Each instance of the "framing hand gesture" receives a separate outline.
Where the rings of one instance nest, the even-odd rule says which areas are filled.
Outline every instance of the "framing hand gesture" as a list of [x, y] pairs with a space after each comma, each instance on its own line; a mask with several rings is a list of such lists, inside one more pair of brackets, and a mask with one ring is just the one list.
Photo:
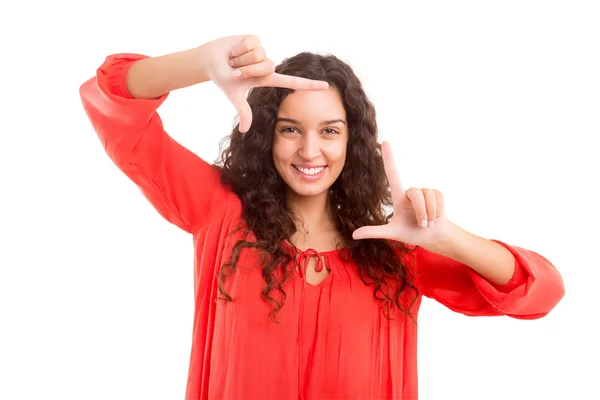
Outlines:
[[240, 118], [239, 130], [243, 133], [248, 131], [252, 122], [252, 111], [246, 99], [246, 92], [253, 87], [278, 87], [296, 90], [326, 90], [329, 86], [327, 82], [280, 74], [275, 72], [274, 62], [267, 58], [265, 50], [262, 46], [258, 37], [254, 35], [242, 35], [240, 36], [229, 36], [214, 40], [203, 45], [205, 53], [209, 77], [224, 93], [237, 110]]
[[[441, 239], [445, 238], [449, 231], [450, 224], [444, 213], [444, 199], [442, 194], [439, 190], [422, 188], [411, 188], [405, 191], [401, 183], [393, 158], [389, 142], [382, 142], [382, 153], [385, 171], [390, 187], [394, 210], [393, 216], [389, 224], [376, 226], [363, 226], [352, 232], [355, 240], [368, 238], [387, 239], [395, 240], [408, 244], [421, 246], [434, 244]], [[425, 227], [420, 226], [425, 222]]]

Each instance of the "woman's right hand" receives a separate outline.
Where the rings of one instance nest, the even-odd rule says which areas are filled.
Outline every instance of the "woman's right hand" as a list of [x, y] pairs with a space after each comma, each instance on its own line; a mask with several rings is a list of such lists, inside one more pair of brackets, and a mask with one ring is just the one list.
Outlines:
[[[240, 35], [223, 37], [206, 43], [201, 46], [204, 67], [208, 76], [225, 94], [237, 110], [240, 120], [239, 132], [248, 132], [252, 122], [252, 111], [246, 99], [246, 92], [253, 87], [278, 87], [296, 90], [326, 90], [329, 86], [327, 82], [286, 75], [275, 73], [275, 64], [266, 55], [258, 37], [254, 35]], [[238, 72], [241, 76], [234, 76], [234, 72]]]

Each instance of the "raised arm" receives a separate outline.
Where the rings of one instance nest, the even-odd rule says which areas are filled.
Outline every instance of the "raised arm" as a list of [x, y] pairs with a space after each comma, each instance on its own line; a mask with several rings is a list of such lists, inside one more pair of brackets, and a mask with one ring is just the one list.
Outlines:
[[329, 83], [275, 73], [273, 62], [267, 58], [258, 38], [253, 35], [225, 36], [206, 43], [196, 48], [153, 58], [137, 54], [119, 54], [108, 56], [95, 75], [81, 86], [80, 93], [84, 108], [109, 157], [140, 189], [163, 217], [188, 232], [193, 233], [225, 206], [227, 198], [235, 194], [221, 184], [219, 171], [185, 148], [168, 135], [156, 110], [164, 102], [170, 91], [209, 80], [216, 84], [236, 108], [240, 117], [239, 132], [247, 132], [252, 122], [252, 111], [245, 98], [247, 90], [258, 86], [286, 88], [296, 90], [326, 90]]
[[143, 194], [166, 220], [190, 233], [200, 228], [215, 212], [223, 207], [229, 192], [220, 182], [219, 171], [170, 137], [164, 129], [161, 119], [156, 110], [165, 101], [170, 91], [205, 81], [208, 75], [202, 70], [201, 47], [154, 58], [137, 54], [117, 54], [108, 56], [92, 78], [83, 83], [80, 88], [80, 94], [84, 109], [108, 156], [139, 188]]
[[492, 283], [467, 265], [456, 260], [419, 247], [416, 251], [416, 267], [422, 292], [426, 296], [434, 299], [454, 311], [470, 316], [497, 316], [504, 315], [519, 319], [536, 319], [547, 315], [563, 297], [565, 291], [562, 277], [553, 264], [543, 256], [533, 251], [506, 243], [492, 238], [492, 241], [506, 248], [514, 257], [514, 272], [511, 279], [505, 284], [501, 285]]

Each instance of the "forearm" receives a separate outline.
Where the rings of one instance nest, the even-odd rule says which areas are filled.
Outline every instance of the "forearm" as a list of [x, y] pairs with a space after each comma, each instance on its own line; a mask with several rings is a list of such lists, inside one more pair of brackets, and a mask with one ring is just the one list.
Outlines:
[[157, 98], [164, 94], [174, 90], [186, 87], [209, 80], [205, 65], [203, 62], [202, 45], [195, 48], [160, 56], [142, 59], [132, 64], [127, 74], [127, 89], [133, 98], [139, 98], [148, 99]]
[[467, 265], [486, 279], [495, 284], [502, 285], [508, 283], [513, 275], [515, 266], [515, 259], [512, 253], [503, 246], [490, 240], [475, 235], [457, 226], [450, 222], [451, 229], [450, 230], [451, 234], [444, 240], [436, 245], [426, 246], [421, 246], [425, 249], [445, 256]]

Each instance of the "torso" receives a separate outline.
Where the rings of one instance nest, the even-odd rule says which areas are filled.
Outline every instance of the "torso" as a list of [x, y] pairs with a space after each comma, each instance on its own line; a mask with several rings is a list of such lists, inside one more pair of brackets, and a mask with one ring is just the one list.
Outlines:
[[[345, 243], [336, 230], [331, 232], [326, 232], [317, 235], [313, 234], [309, 239], [301, 235], [295, 235], [292, 239], [292, 243], [299, 249], [303, 251], [310, 249], [314, 249], [319, 253], [330, 252], [345, 247]], [[308, 283], [314, 286], [318, 285], [326, 279], [330, 272], [330, 270], [326, 264], [325, 257], [321, 254], [321, 264], [323, 267], [321, 271], [316, 271], [317, 259], [316, 257], [310, 257], [305, 273], [305, 278]]]

